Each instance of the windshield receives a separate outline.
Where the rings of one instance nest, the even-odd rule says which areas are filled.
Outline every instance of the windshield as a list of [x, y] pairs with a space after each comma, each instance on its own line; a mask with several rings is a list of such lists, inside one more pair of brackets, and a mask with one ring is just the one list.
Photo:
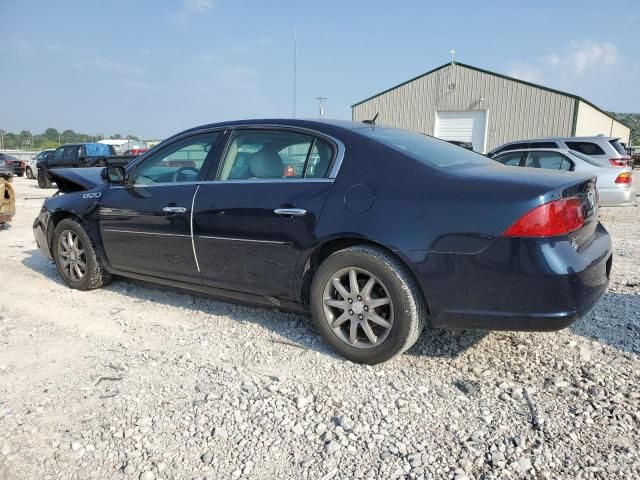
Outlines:
[[425, 164], [441, 168], [459, 165], [479, 165], [484, 164], [489, 165], [495, 162], [484, 156], [441, 140], [422, 134], [399, 129], [374, 127], [358, 129], [358, 132], [398, 151], [407, 154]]
[[620, 144], [619, 139], [613, 139], [615, 140], [610, 140], [609, 142], [618, 153], [622, 155], [626, 155], [627, 153], [625, 149], [621, 143]]

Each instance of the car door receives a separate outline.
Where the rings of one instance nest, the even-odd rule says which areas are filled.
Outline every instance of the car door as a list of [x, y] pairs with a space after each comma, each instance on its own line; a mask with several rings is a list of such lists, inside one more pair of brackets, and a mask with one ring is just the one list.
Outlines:
[[49, 157], [47, 163], [47, 169], [58, 168], [63, 167], [64, 163], [64, 155], [65, 147], [58, 147]]
[[191, 220], [193, 199], [198, 183], [205, 170], [205, 165], [213, 157], [217, 140], [220, 134], [217, 130], [180, 137], [129, 169], [127, 184], [120, 186], [113, 186], [104, 192], [100, 200], [99, 214], [100, 230], [107, 258], [112, 267], [125, 271], [195, 283], [200, 282], [191, 237]]
[[62, 159], [61, 166], [66, 168], [69, 167], [74, 167], [78, 165], [76, 161], [78, 157], [78, 152], [79, 146], [75, 146], [65, 146]]
[[293, 130], [266, 128], [251, 128], [231, 130], [225, 151], [217, 168], [210, 172], [208, 180], [201, 185], [196, 195], [194, 205], [194, 244], [203, 283], [215, 287], [281, 298], [293, 298], [293, 284], [295, 268], [301, 252], [313, 244], [315, 227], [332, 183], [327, 174], [336, 152], [336, 146], [331, 140]]

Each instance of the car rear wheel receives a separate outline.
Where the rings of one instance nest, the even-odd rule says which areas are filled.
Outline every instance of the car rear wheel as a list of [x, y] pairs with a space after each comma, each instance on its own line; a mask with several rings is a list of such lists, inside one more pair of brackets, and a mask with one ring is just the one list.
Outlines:
[[336, 352], [353, 361], [361, 363], [374, 364], [388, 360], [405, 351], [415, 343], [424, 327], [426, 315], [425, 301], [416, 281], [406, 267], [394, 257], [380, 248], [369, 246], [355, 246], [337, 252], [328, 257], [319, 267], [314, 276], [311, 288], [311, 308], [316, 325], [328, 343]]
[[91, 240], [83, 226], [76, 219], [68, 218], [59, 222], [55, 229], [52, 249], [57, 269], [62, 278], [69, 287], [81, 290], [89, 290], [99, 288], [109, 282], [111, 277], [102, 265], [96, 253], [95, 245]]
[[37, 175], [38, 184], [40, 188], [50, 188], [52, 187], [52, 183], [45, 173], [42, 169], [38, 169], [38, 177]]

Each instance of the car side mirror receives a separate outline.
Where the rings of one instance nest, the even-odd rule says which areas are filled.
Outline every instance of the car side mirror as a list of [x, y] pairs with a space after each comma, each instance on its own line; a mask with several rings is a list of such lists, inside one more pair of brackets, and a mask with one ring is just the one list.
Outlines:
[[126, 180], [126, 172], [123, 166], [109, 166], [102, 169], [101, 176], [103, 180], [109, 183], [116, 184], [123, 184]]

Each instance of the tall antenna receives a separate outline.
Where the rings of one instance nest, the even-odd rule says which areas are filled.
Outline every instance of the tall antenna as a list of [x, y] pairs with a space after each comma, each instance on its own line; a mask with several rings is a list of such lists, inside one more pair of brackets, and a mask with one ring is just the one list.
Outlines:
[[297, 29], [298, 28], [294, 27], [294, 51], [293, 74], [293, 118], [296, 118], [296, 112], [297, 78]]
[[455, 57], [456, 53], [455, 49], [452, 48], [450, 52], [449, 52], [451, 56], [451, 64], [453, 65], [455, 62]]
[[319, 118], [323, 118], [324, 116], [324, 108], [325, 102], [327, 99], [327, 97], [316, 97], [316, 98], [319, 102]]

